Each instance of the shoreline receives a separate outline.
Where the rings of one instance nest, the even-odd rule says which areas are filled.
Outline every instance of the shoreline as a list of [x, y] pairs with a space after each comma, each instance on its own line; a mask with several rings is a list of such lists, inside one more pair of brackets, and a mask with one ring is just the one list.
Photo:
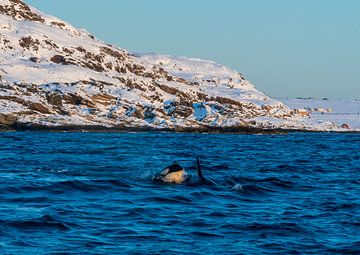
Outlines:
[[35, 125], [23, 124], [15, 123], [17, 124], [6, 126], [8, 125], [0, 125], [0, 132], [71, 132], [75, 133], [79, 132], [118, 133], [134, 132], [139, 133], [170, 133], [207, 134], [205, 133], [214, 134], [277, 134], [300, 133], [333, 133], [356, 134], [360, 134], [360, 131], [353, 130], [345, 131], [326, 131], [314, 130], [292, 129], [265, 129], [250, 127], [216, 127], [206, 126], [198, 128], [187, 128], [181, 127], [172, 129], [170, 128], [135, 127], [129, 127], [121, 126], [109, 127], [98, 125], [61, 125], [57, 126]]

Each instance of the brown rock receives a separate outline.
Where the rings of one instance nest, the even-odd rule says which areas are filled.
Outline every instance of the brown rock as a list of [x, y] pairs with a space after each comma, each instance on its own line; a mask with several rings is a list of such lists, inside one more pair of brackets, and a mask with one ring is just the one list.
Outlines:
[[167, 93], [172, 94], [170, 95], [175, 95], [183, 93], [183, 92], [180, 91], [175, 88], [167, 86], [168, 85], [159, 84], [155, 84], [158, 85], [159, 88]]
[[57, 64], [65, 64], [66, 62], [65, 56], [64, 58], [62, 55], [55, 55], [49, 60]]
[[74, 105], [85, 105], [89, 107], [90, 108], [96, 108], [96, 104], [92, 101], [88, 99], [82, 98], [81, 96], [73, 94], [67, 94], [63, 96], [63, 99], [66, 103]]
[[92, 100], [96, 103], [97, 103], [107, 106], [111, 104], [114, 99], [115, 101], [115, 97], [112, 96], [107, 94], [97, 94], [99, 95], [94, 95], [92, 96]]
[[44, 40], [44, 42], [52, 48], [57, 49], [60, 47], [54, 43], [50, 40]]
[[66, 25], [64, 23], [60, 22], [52, 21], [51, 24], [52, 25], [59, 28], [64, 28]]
[[65, 94], [63, 97], [63, 101], [64, 99], [65, 103], [73, 105], [80, 105], [82, 100], [83, 99], [79, 96], [72, 94]]
[[48, 114], [52, 113], [51, 110], [44, 105], [40, 103], [30, 103], [28, 107], [29, 107], [29, 109], [40, 112], [41, 113]]
[[79, 46], [79, 47], [76, 48], [79, 52], [86, 53], [86, 50], [83, 48]]
[[126, 58], [126, 53], [124, 52], [117, 51], [107, 47], [102, 47], [101, 50], [102, 52], [115, 58], [121, 62], [125, 60]]
[[193, 115], [193, 109], [190, 107], [185, 106], [181, 105], [176, 107], [174, 112], [173, 113], [177, 116], [179, 116], [185, 118], [189, 117], [192, 113]]
[[4, 125], [9, 126], [15, 124], [17, 120], [17, 117], [13, 115], [7, 114], [1, 114], [0, 112], [0, 125]]
[[39, 47], [40, 43], [38, 39], [32, 39], [32, 37], [30, 36], [26, 37], [24, 37], [18, 41], [21, 47], [29, 50], [32, 49], [36, 51], [40, 48]]
[[52, 94], [47, 95], [47, 99], [49, 103], [50, 104], [56, 106], [62, 106], [62, 96], [58, 94], [54, 93]]

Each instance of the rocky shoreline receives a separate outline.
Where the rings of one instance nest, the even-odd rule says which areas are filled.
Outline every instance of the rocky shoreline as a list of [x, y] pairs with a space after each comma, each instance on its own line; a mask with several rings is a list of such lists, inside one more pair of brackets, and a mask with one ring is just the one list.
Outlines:
[[335, 133], [360, 134], [360, 131], [319, 131], [313, 130], [291, 129], [280, 129], [276, 128], [272, 129], [263, 129], [252, 127], [216, 127], [206, 126], [199, 128], [180, 127], [172, 129], [168, 128], [137, 127], [133, 127], [117, 126], [109, 127], [98, 125], [68, 125], [50, 126], [34, 124], [15, 123], [11, 125], [0, 125], [0, 132], [96, 132], [107, 132], [120, 133], [137, 132], [142, 133], [146, 132], [151, 133], [180, 133], [189, 134], [193, 133], [212, 134], [277, 134], [300, 133]]

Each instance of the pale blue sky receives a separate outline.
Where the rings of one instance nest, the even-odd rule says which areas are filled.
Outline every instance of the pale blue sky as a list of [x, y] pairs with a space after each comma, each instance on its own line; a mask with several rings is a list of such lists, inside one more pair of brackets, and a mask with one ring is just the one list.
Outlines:
[[285, 97], [305, 96], [339, 98], [360, 98], [360, 1], [356, 0], [210, 0], [183, 0], [179, 1], [169, 0], [105, 0], [101, 1], [89, 0], [24, 0], [28, 3], [43, 11], [63, 19], [78, 27], [85, 28], [99, 38], [134, 52], [155, 52], [201, 58], [213, 60], [236, 69], [244, 74], [259, 89], [272, 96]]

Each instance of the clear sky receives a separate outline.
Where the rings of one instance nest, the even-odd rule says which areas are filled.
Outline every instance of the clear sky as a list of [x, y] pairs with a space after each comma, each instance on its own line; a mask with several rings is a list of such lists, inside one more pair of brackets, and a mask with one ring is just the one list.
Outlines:
[[154, 52], [208, 59], [227, 65], [243, 73], [259, 89], [271, 96], [284, 97], [304, 96], [338, 98], [360, 98], [360, 0], [354, 0], [178, 0], [102, 0], [26, 0], [24, 1], [43, 11], [65, 20], [77, 27], [85, 28], [99, 38], [133, 52]]

